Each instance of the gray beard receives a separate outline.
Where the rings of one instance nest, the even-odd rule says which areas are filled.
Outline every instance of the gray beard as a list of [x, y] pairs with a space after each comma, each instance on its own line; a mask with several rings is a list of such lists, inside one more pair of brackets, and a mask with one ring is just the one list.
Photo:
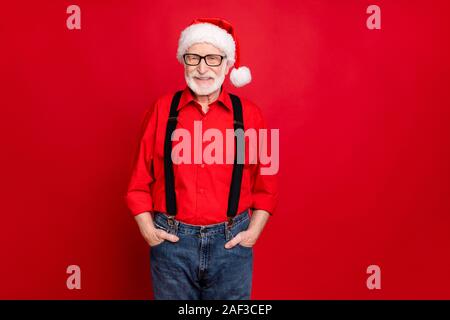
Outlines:
[[207, 87], [202, 87], [198, 85], [195, 82], [194, 77], [189, 76], [185, 75], [185, 79], [188, 86], [195, 94], [200, 95], [207, 95], [211, 94], [217, 90], [221, 87], [223, 83], [225, 78], [225, 73], [221, 76], [216, 78], [214, 78], [214, 83], [211, 85]]

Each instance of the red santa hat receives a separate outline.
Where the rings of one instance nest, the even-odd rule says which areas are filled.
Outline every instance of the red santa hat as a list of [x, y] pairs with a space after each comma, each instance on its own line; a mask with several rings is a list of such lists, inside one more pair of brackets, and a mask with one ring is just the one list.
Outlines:
[[190, 26], [184, 29], [181, 34], [179, 40], [177, 52], [177, 58], [180, 63], [183, 63], [183, 55], [191, 45], [204, 42], [209, 43], [222, 50], [225, 54], [230, 62], [234, 63], [234, 67], [231, 71], [230, 76], [230, 80], [234, 86], [241, 87], [251, 82], [251, 74], [249, 68], [244, 66], [240, 66], [239, 51], [239, 45], [232, 24], [225, 20], [220, 18], [199, 18], [192, 21]]

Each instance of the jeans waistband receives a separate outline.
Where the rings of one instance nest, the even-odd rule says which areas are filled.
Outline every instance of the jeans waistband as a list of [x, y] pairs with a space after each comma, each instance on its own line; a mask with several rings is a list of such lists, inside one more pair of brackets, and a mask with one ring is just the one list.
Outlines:
[[[220, 233], [225, 233], [227, 226], [227, 222], [220, 223], [207, 225], [194, 225], [185, 223], [175, 219], [174, 221], [179, 233], [195, 235], [198, 234], [210, 235]], [[165, 228], [169, 229], [168, 218], [168, 214], [158, 211], [154, 211], [154, 219], [155, 223]], [[233, 219], [232, 228], [249, 219], [249, 209], [247, 209], [242, 212], [237, 214]]]

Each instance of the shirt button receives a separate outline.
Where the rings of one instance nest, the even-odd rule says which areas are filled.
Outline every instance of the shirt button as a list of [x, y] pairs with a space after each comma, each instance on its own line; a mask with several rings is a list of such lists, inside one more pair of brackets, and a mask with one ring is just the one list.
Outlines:
[[201, 166], [201, 168], [204, 168], [205, 166], [206, 165], [202, 163]]

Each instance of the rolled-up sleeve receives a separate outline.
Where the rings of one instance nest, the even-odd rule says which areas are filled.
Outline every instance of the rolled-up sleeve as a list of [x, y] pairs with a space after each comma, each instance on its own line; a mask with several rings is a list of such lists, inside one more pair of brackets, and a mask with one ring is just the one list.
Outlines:
[[[271, 131], [268, 127], [261, 113], [260, 111], [256, 115], [256, 125], [258, 140], [258, 149], [257, 164], [252, 171], [252, 176], [251, 180], [252, 188], [252, 209], [261, 209], [267, 211], [271, 215], [273, 215], [278, 204], [278, 194], [279, 196], [278, 183], [279, 155], [278, 151], [271, 154], [272, 143], [275, 149], [279, 147], [278, 140], [278, 134], [273, 138], [275, 138], [272, 142], [271, 135]], [[267, 133], [265, 137], [261, 133], [261, 129], [266, 129]], [[262, 159], [261, 154], [265, 155], [266, 159]]]
[[153, 159], [153, 151], [155, 139], [157, 120], [157, 115], [158, 107], [156, 103], [148, 109], [144, 115], [140, 132], [137, 149], [135, 153], [130, 179], [125, 197], [127, 205], [133, 216], [135, 216], [143, 212], [152, 211], [153, 205], [150, 187], [154, 180], [152, 173]]

